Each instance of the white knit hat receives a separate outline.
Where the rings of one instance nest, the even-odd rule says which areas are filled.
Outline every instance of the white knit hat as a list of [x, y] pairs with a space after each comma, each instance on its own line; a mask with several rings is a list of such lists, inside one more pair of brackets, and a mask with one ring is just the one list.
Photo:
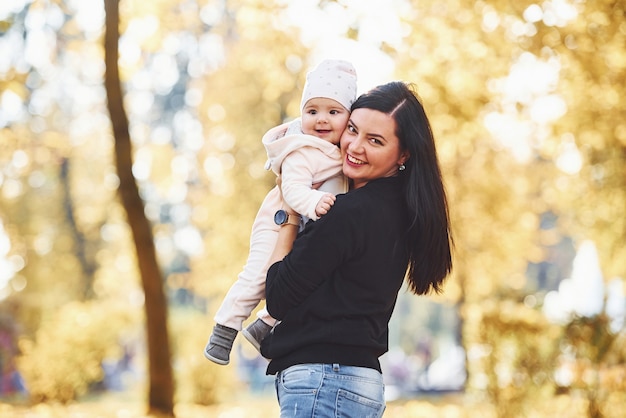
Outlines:
[[352, 64], [346, 61], [340, 60], [324, 60], [313, 70], [307, 74], [306, 81], [303, 91], [301, 102], [301, 112], [308, 100], [319, 97], [332, 99], [338, 102], [349, 111], [356, 98], [356, 71]]

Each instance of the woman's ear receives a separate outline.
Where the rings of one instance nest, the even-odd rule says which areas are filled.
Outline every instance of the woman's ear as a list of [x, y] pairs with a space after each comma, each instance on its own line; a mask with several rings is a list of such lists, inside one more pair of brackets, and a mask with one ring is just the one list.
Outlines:
[[403, 165], [408, 161], [410, 157], [410, 153], [407, 151], [403, 151], [400, 155], [400, 157], [398, 161], [398, 165]]

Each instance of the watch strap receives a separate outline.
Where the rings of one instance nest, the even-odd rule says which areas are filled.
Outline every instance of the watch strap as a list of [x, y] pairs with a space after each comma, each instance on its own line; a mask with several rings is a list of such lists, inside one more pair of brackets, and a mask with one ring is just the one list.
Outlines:
[[289, 224], [289, 225], [300, 226], [301, 217], [300, 215], [292, 214], [287, 213], [287, 218], [286, 222], [281, 225], [281, 226]]

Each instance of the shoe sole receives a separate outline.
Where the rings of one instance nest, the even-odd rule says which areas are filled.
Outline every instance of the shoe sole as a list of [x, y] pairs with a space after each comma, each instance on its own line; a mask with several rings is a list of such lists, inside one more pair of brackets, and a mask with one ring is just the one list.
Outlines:
[[260, 343], [246, 330], [248, 329], [245, 329], [241, 331], [244, 336], [254, 347], [259, 353], [260, 354], [261, 354], [260, 347]]
[[219, 365], [225, 365], [229, 364], [229, 360], [223, 360], [212, 356], [205, 350], [203, 350], [205, 358]]

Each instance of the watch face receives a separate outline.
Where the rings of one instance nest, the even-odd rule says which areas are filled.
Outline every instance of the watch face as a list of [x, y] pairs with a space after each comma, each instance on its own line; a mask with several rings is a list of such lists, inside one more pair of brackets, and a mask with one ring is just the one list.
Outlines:
[[282, 225], [286, 223], [288, 219], [288, 215], [286, 211], [282, 210], [278, 210], [275, 214], [274, 216], [274, 220], [277, 225]]

